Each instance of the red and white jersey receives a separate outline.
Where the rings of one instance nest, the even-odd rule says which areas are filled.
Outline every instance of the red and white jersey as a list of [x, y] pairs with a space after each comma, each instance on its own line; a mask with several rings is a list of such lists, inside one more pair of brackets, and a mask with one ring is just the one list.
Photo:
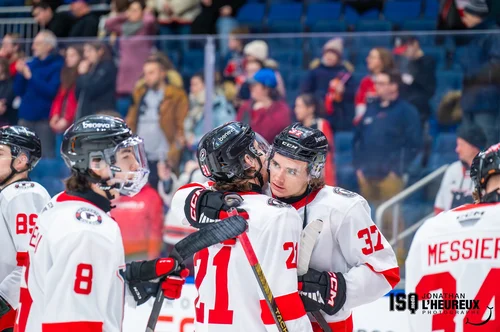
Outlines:
[[[195, 302], [197, 332], [209, 331], [216, 332], [251, 331], [255, 332], [278, 331], [240, 242], [236, 240], [229, 240], [198, 252], [194, 257], [195, 269], [195, 283], [199, 294]], [[268, 196], [253, 192], [240, 193], [244, 199], [240, 208], [246, 210], [244, 217], [248, 220], [249, 228], [247, 233], [271, 290], [280, 309], [289, 331], [304, 332], [313, 331], [297, 290], [297, 253], [303, 221], [292, 207]], [[185, 220], [184, 207], [186, 197], [195, 187], [208, 188], [209, 184], [192, 184], [180, 188], [173, 197], [172, 206], [172, 217], [178, 220]], [[192, 197], [196, 200], [196, 194]]]
[[448, 167], [445, 173], [435, 200], [434, 208], [436, 215], [443, 211], [447, 211], [460, 206], [464, 204], [473, 203], [472, 193], [473, 191], [473, 184], [470, 175], [470, 171], [464, 167], [461, 161], [456, 161]]
[[[444, 312], [424, 309], [425, 302], [419, 301], [419, 310], [409, 316], [411, 331], [481, 332], [500, 331], [500, 289], [497, 284], [500, 279], [500, 202], [491, 204], [468, 204], [440, 214], [426, 221], [415, 234], [406, 262], [406, 293], [417, 293], [420, 299], [427, 299], [431, 296], [441, 296], [445, 299], [460, 300], [479, 300], [479, 310], [448, 310]], [[476, 325], [487, 320], [491, 314], [490, 320], [482, 325]]]
[[29, 268], [26, 277], [28, 292], [24, 289], [21, 295], [21, 305], [16, 324], [17, 332], [67, 331], [92, 332], [96, 331], [121, 332], [124, 306], [124, 281], [119, 271], [125, 267], [122, 238], [118, 225], [107, 213], [89, 200], [63, 192], [52, 199], [41, 212], [29, 243]]
[[37, 183], [29, 181], [19, 181], [6, 186], [0, 193], [0, 253], [0, 296], [6, 300], [15, 310], [18, 306], [20, 293], [19, 292], [22, 276], [22, 267], [26, 260], [29, 240], [37, 219], [38, 214], [51, 198], [43, 186]]
[[395, 254], [391, 246], [371, 219], [370, 209], [368, 204], [364, 198], [357, 194], [338, 187], [326, 186], [320, 190], [312, 192], [306, 197], [292, 205], [296, 208], [300, 216], [304, 217], [304, 208], [307, 202], [307, 222], [317, 219], [323, 220], [323, 229], [318, 238], [312, 254], [309, 267], [319, 271], [341, 272], [345, 278], [347, 287], [346, 296], [346, 301], [343, 307], [337, 314], [330, 316], [322, 313], [327, 322], [331, 323], [332, 330], [347, 331], [352, 331], [352, 309], [358, 306], [372, 302], [382, 297], [393, 288], [400, 281], [399, 270]]

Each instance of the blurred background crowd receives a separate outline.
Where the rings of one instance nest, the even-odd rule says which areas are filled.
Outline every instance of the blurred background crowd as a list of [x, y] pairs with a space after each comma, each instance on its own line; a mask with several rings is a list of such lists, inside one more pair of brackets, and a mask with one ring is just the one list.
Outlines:
[[44, 157], [32, 174], [33, 179], [43, 184], [52, 195], [61, 191], [67, 171], [59, 155], [61, 135], [75, 119], [89, 114], [100, 113], [122, 117], [145, 141], [151, 173], [148, 186], [135, 198], [120, 197], [112, 214], [121, 225], [128, 258], [156, 257], [167, 244], [172, 245], [190, 231], [186, 228], [168, 223], [168, 209], [172, 195], [179, 186], [194, 181], [204, 181], [195, 158], [197, 144], [202, 135], [212, 128], [231, 120], [245, 121], [270, 142], [285, 127], [294, 121], [323, 130], [329, 140], [330, 152], [325, 170], [326, 183], [359, 192], [370, 202], [375, 220], [393, 241], [400, 257], [404, 256], [413, 227], [430, 215], [471, 201], [472, 185], [467, 171], [477, 151], [500, 141], [500, 2], [492, 0], [305, 0], [114, 0], [110, 2], [78, 0], [38, 0], [28, 3], [23, 0], [0, 0], [0, 31], [3, 36], [0, 52], [0, 124], [21, 124], [34, 129], [42, 139]]

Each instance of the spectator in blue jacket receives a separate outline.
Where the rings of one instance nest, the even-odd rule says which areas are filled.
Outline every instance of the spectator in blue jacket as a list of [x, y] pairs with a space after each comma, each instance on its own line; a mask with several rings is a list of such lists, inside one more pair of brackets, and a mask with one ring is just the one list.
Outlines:
[[361, 193], [366, 198], [374, 204], [387, 200], [402, 190], [404, 185], [402, 177], [408, 166], [417, 154], [422, 142], [419, 113], [415, 107], [400, 97], [399, 92], [399, 87], [401, 83], [401, 75], [395, 71], [385, 71], [375, 76], [375, 86], [379, 98], [367, 105], [367, 110], [360, 123], [356, 128], [354, 139], [353, 159], [356, 170]]
[[[487, 147], [500, 142], [500, 44], [500, 35], [493, 33], [483, 33], [471, 34], [469, 43], [462, 47], [460, 62], [464, 71], [463, 88], [461, 102], [463, 113], [463, 120], [465, 124], [473, 123], [483, 128], [487, 138]], [[492, 30], [499, 28], [495, 21], [488, 17], [489, 11], [485, 0], [472, 0], [465, 6], [463, 22], [471, 31]]]
[[54, 157], [55, 147], [55, 137], [49, 125], [49, 115], [52, 103], [57, 93], [60, 83], [60, 73], [64, 63], [64, 58], [56, 53], [57, 43], [56, 37], [50, 30], [45, 30], [38, 33], [33, 42], [32, 49], [34, 58], [29, 63], [22, 60], [18, 61], [16, 65], [17, 72], [14, 83], [14, 94], [21, 97], [21, 102], [18, 113], [19, 121], [19, 125], [25, 126], [35, 131], [40, 138], [43, 148], [43, 157]]

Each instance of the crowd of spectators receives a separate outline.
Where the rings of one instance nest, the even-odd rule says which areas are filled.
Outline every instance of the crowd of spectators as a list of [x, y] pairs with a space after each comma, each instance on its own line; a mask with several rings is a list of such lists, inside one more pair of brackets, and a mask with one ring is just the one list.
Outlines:
[[[173, 189], [198, 176], [195, 154], [198, 141], [207, 130], [231, 120], [247, 122], [269, 142], [293, 120], [323, 130], [330, 144], [325, 171], [327, 185], [338, 184], [334, 137], [335, 132], [354, 131], [352, 166], [359, 191], [375, 206], [400, 192], [407, 183], [405, 175], [414, 164], [425, 168], [429, 151], [429, 122], [433, 116], [432, 98], [436, 95], [438, 65], [434, 56], [427, 54], [419, 36], [407, 35], [397, 38], [393, 48], [374, 46], [366, 56], [366, 66], [351, 63], [349, 55], [357, 47], [347, 38], [336, 37], [326, 41], [319, 51], [307, 57], [307, 73], [292, 91], [285, 90], [290, 75], [284, 75], [279, 63], [271, 55], [279, 51], [264, 40], [247, 38], [252, 30], [238, 24], [236, 17], [245, 0], [112, 0], [110, 13], [98, 16], [86, 0], [68, 0], [70, 12], [57, 12], [57, 4], [41, 0], [32, 5], [32, 15], [42, 29], [35, 37], [28, 57], [18, 35], [9, 33], [3, 37], [0, 53], [0, 124], [21, 124], [34, 129], [42, 140], [44, 158], [54, 158], [62, 134], [76, 118], [95, 113], [110, 112], [124, 118], [133, 130], [145, 138], [147, 155], [151, 172], [149, 190], [158, 189], [166, 204]], [[465, 132], [483, 130], [488, 145], [500, 141], [500, 35], [482, 33], [458, 38], [463, 90], [458, 95], [463, 137]], [[174, 66], [169, 49], [158, 50], [159, 45], [151, 35], [208, 34], [219, 34], [217, 54], [220, 58], [214, 82], [208, 82], [202, 73], [184, 73]], [[466, 0], [439, 16], [440, 27], [480, 30], [498, 29], [487, 0]], [[200, 44], [179, 45], [175, 52]], [[208, 99], [211, 103], [210, 114], [206, 115]], [[206, 85], [215, 86], [208, 95]], [[122, 206], [131, 207], [132, 203], [124, 202]], [[80, 41], [67, 38], [84, 37]]]

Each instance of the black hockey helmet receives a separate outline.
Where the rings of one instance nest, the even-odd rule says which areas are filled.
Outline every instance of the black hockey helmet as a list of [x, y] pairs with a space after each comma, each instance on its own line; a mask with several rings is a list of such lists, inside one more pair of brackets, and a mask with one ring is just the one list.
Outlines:
[[0, 128], [0, 143], [10, 147], [12, 157], [15, 158], [22, 152], [26, 153], [28, 158], [28, 170], [32, 170], [37, 164], [42, 154], [42, 148], [40, 140], [36, 133], [28, 128], [23, 126], [4, 126]]
[[488, 180], [493, 175], [500, 174], [500, 143], [490, 147], [486, 150], [480, 152], [473, 160], [470, 170], [470, 176], [474, 185], [474, 196], [476, 196], [476, 200], [480, 202], [485, 202], [500, 201], [500, 197], [497, 191], [488, 194], [484, 194]]
[[[258, 178], [260, 182], [263, 182], [260, 172], [262, 168], [262, 164], [259, 157], [264, 153], [267, 154], [269, 150], [269, 145], [265, 139], [253, 131], [250, 126], [239, 122], [229, 122], [214, 129], [202, 137], [198, 146], [197, 155], [200, 168], [204, 176], [216, 182], [231, 182], [237, 179], [245, 179]], [[256, 159], [260, 166], [253, 176], [249, 176], [246, 171], [249, 167], [244, 158], [247, 154]], [[254, 147], [255, 142], [257, 141], [260, 151]]]
[[[93, 183], [98, 183], [103, 190], [107, 191], [113, 188], [120, 189], [120, 194], [131, 196], [139, 192], [142, 187], [147, 181], [149, 171], [142, 141], [138, 136], [132, 134], [131, 130], [122, 119], [116, 117], [101, 115], [89, 115], [78, 120], [65, 131], [61, 147], [61, 154], [66, 164], [72, 171], [83, 175]], [[96, 159], [103, 160], [110, 166], [111, 177], [106, 179], [101, 179], [97, 177], [90, 170], [91, 162]], [[119, 153], [126, 150], [134, 154], [132, 160], [137, 163], [137, 170], [131, 171], [127, 170], [123, 170], [117, 165], [117, 161], [120, 157]], [[119, 172], [124, 172], [129, 174], [125, 183], [111, 187], [107, 186], [107, 181], [111, 180]]]
[[328, 149], [328, 142], [326, 136], [320, 130], [307, 127], [299, 123], [294, 123], [286, 128], [275, 137], [272, 148], [272, 154], [276, 153], [292, 159], [303, 161], [308, 163], [308, 173], [314, 178], [318, 178], [320, 177], [326, 161], [326, 156]]

